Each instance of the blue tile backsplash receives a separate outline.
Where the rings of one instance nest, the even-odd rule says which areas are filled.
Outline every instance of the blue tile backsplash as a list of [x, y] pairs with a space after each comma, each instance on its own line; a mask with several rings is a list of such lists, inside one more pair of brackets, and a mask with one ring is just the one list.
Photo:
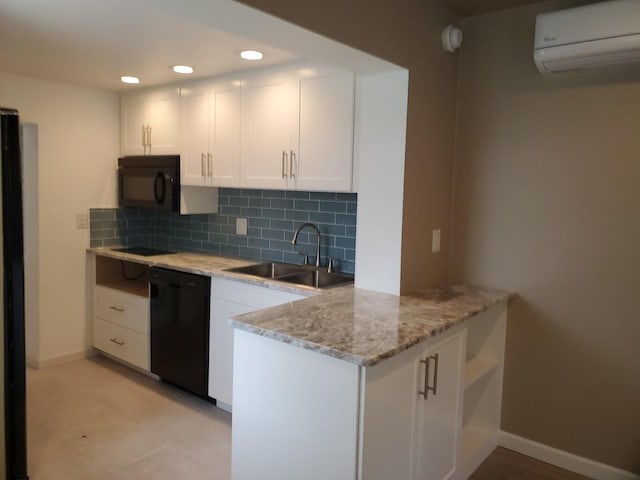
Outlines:
[[[90, 209], [90, 246], [149, 246], [187, 250], [265, 261], [301, 263], [303, 259], [299, 252], [308, 253], [311, 264], [315, 262], [316, 237], [312, 230], [306, 228], [300, 233], [296, 246], [290, 244], [294, 231], [303, 222], [315, 223], [321, 231], [321, 263], [326, 266], [328, 257], [333, 257], [338, 270], [350, 273], [355, 272], [357, 193], [334, 193], [221, 188], [219, 192], [219, 214], [183, 215], [159, 212], [148, 212], [135, 209]], [[236, 235], [236, 218], [248, 218], [247, 236]]]

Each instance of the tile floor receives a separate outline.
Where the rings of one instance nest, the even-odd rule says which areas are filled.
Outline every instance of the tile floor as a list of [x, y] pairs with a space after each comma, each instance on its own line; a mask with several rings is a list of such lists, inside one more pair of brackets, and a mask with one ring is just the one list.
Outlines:
[[43, 370], [27, 369], [27, 422], [29, 475], [31, 480], [96, 480], [151, 479], [155, 480], [187, 478], [191, 480], [230, 480], [231, 415], [206, 402], [143, 375], [102, 356], [90, 358]]

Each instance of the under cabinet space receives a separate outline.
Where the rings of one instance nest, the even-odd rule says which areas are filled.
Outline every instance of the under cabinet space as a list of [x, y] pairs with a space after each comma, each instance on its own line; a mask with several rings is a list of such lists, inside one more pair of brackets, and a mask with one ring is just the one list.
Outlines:
[[100, 256], [96, 256], [95, 274], [96, 278], [96, 285], [98, 285], [146, 298], [149, 298], [148, 277], [148, 266], [139, 263]]

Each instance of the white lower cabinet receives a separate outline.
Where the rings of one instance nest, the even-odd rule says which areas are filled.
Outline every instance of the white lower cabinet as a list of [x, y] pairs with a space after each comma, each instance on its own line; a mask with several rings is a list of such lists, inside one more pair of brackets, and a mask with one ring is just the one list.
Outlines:
[[465, 480], [493, 448], [498, 434], [506, 315], [506, 304], [501, 303], [455, 327], [371, 367], [364, 367], [243, 330], [235, 330], [234, 409], [232, 444], [232, 479], [315, 480]]
[[382, 480], [390, 478], [422, 480], [442, 480], [454, 478], [461, 428], [461, 377], [464, 358], [465, 330], [457, 328], [372, 367], [364, 369], [364, 385], [362, 478], [368, 480]]
[[265, 308], [305, 298], [299, 295], [226, 279], [212, 278], [210, 339], [209, 348], [209, 375], [208, 392], [209, 396], [216, 399], [219, 407], [230, 411], [232, 406], [233, 376], [234, 328], [230, 325], [228, 320], [235, 316]]
[[95, 348], [135, 366], [147, 371], [150, 371], [149, 305], [148, 298], [95, 284], [94, 289], [93, 309], [94, 321], [94, 335], [93, 344]]

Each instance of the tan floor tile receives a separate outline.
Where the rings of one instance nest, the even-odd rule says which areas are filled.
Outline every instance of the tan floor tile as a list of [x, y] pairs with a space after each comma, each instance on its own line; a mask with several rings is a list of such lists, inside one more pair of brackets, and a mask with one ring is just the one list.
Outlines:
[[101, 356], [38, 371], [27, 369], [28, 451], [31, 480], [65, 479], [74, 480], [118, 480], [122, 478], [141, 480], [186, 478], [214, 480], [230, 480], [231, 415], [207, 402]]

